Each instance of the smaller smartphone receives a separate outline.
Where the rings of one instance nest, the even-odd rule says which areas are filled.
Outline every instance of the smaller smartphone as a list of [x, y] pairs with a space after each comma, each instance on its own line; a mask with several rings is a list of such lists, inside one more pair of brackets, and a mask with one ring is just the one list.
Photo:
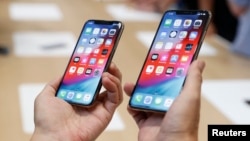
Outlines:
[[84, 106], [91, 106], [94, 102], [97, 97], [102, 86], [101, 79], [103, 72], [107, 71], [118, 44], [120, 38], [122, 34], [124, 27], [123, 23], [119, 21], [95, 20], [88, 20], [84, 25], [73, 52], [71, 56], [58, 89], [56, 93], [56, 97], [64, 100], [71, 104], [75, 105]]
[[198, 55], [200, 49], [211, 18], [211, 14], [209, 11], [197, 10], [193, 11], [173, 10], [169, 10], [164, 13], [144, 63], [129, 101], [129, 106], [134, 109], [139, 110], [155, 112], [164, 112], [168, 111], [171, 105], [181, 91], [184, 84], [188, 69], [192, 61], [196, 59]]

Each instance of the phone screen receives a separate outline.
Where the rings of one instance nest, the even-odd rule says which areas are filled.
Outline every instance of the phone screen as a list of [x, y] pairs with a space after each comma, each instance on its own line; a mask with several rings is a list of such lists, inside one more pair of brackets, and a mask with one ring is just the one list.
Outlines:
[[88, 20], [84, 25], [72, 55], [70, 59], [62, 80], [58, 90], [57, 91], [56, 96], [72, 104], [87, 106], [91, 105], [98, 94], [102, 85], [101, 84], [101, 78], [102, 74], [108, 67], [114, 54], [117, 45], [123, 30], [123, 25], [120, 21], [116, 21]]
[[210, 20], [210, 13], [206, 11], [167, 11], [163, 16], [145, 61], [143, 67], [141, 71], [129, 102], [129, 105], [133, 108], [141, 110], [145, 110], [161, 112], [166, 112], [169, 108], [182, 89], [186, 76], [189, 66], [193, 60], [197, 57], [199, 50]]

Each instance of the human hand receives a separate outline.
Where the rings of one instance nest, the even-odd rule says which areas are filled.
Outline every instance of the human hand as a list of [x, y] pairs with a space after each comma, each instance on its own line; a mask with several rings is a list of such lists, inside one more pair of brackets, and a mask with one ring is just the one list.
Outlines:
[[[141, 111], [137, 111], [132, 109], [128, 106], [128, 111], [134, 119], [139, 129], [138, 140], [141, 141], [153, 141], [151, 140], [158, 141], [194, 141], [198, 140], [198, 128], [199, 124], [200, 104], [200, 99], [202, 79], [202, 73], [205, 66], [205, 63], [201, 61], [194, 61], [189, 69], [188, 75], [183, 89], [180, 95], [176, 99], [166, 114], [152, 113], [148, 113]], [[125, 92], [130, 96], [133, 90], [134, 84], [128, 83], [124, 87]]]
[[30, 141], [58, 141], [92, 141], [96, 139], [107, 126], [111, 120], [114, 113], [116, 109], [123, 99], [122, 93], [121, 82], [122, 77], [121, 73], [114, 63], [112, 63], [109, 68], [107, 73], [106, 71], [102, 76], [102, 84], [106, 89], [98, 98], [95, 102], [94, 106], [89, 108], [85, 108], [81, 107], [73, 106], [55, 96], [56, 90], [58, 87], [60, 82], [60, 78], [47, 84], [41, 93], [37, 97], [35, 101], [35, 109], [34, 114], [35, 130], [33, 135]]

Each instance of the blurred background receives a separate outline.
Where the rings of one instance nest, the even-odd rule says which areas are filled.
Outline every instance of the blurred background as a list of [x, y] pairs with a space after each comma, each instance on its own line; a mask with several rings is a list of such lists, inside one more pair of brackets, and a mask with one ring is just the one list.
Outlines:
[[[136, 0], [75, 0], [71, 1], [55, 0], [1, 0], [0, 3], [0, 117], [0, 140], [29, 140], [34, 129], [33, 118], [33, 103], [35, 98], [47, 82], [63, 74], [69, 58], [72, 52], [83, 25], [86, 20], [91, 19], [122, 20], [125, 24], [125, 29], [116, 52], [113, 60], [123, 73], [123, 84], [126, 82], [135, 82], [140, 70], [160, 20], [163, 12], [168, 9], [207, 9], [212, 11], [213, 15], [213, 19], [203, 45], [198, 59], [205, 61], [207, 65], [204, 74], [204, 78], [202, 92], [202, 99], [201, 116], [199, 138], [203, 141], [207, 140], [207, 124], [250, 124], [250, 114], [249, 110], [250, 96], [249, 90], [250, 86], [250, 71], [249, 50], [247, 38], [249, 34], [248, 28], [245, 24], [250, 22], [248, 8], [246, 4], [231, 0], [232, 3], [226, 0], [221, 0], [217, 2], [198, 0], [196, 2], [189, 2], [189, 0], [155, 0], [151, 0], [140, 3]], [[137, 140], [137, 134], [138, 130], [134, 122], [126, 110], [128, 99], [126, 95], [124, 101], [116, 112], [114, 117], [106, 130], [97, 140], [102, 141], [117, 140], [122, 141], [133, 140]], [[217, 12], [219, 8], [222, 12]]]

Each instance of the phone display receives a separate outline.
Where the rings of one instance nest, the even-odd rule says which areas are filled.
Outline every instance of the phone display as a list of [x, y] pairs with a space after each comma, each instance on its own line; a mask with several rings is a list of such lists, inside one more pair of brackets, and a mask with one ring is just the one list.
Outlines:
[[143, 67], [137, 80], [136, 85], [132, 93], [129, 103], [130, 107], [138, 110], [142, 110], [158, 112], [167, 112], [171, 105], [182, 89], [187, 73], [189, 67], [192, 61], [197, 58], [206, 31], [211, 18], [210, 12], [206, 11], [181, 11], [171, 10], [165, 12], [163, 16], [145, 61]]
[[72, 55], [70, 59], [59, 87], [57, 91], [56, 96], [72, 104], [83, 106], [88, 106], [92, 105], [100, 90], [102, 85], [101, 82], [101, 77], [103, 72], [106, 71], [110, 63], [115, 52], [116, 48], [124, 27], [122, 23], [118, 21], [91, 20], [89, 20], [84, 24], [84, 25]]

